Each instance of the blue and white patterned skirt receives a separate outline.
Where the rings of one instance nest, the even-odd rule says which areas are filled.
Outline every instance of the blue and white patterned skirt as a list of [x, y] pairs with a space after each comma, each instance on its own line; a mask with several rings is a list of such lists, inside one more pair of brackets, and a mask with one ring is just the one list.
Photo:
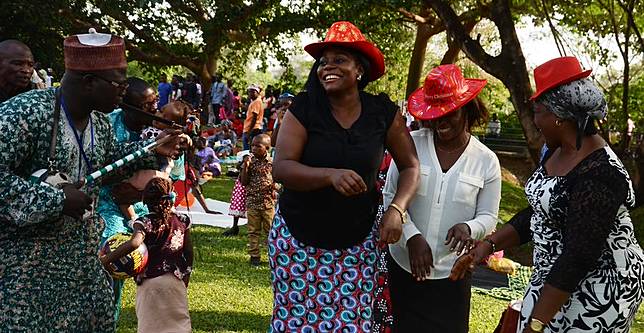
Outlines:
[[344, 250], [328, 250], [308, 246], [296, 240], [291, 234], [282, 216], [277, 210], [269, 237], [269, 261], [274, 293], [274, 307], [269, 332], [373, 332], [373, 313], [374, 297], [377, 287], [377, 267], [378, 258], [377, 239], [378, 223], [374, 223], [372, 231], [362, 243]]

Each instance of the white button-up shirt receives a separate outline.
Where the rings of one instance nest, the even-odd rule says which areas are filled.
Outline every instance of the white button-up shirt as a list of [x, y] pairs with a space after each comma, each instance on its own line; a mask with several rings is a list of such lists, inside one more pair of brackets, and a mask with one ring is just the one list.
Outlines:
[[[415, 197], [408, 208], [408, 222], [403, 225], [403, 235], [398, 242], [389, 246], [392, 257], [406, 271], [411, 272], [406, 242], [413, 236], [419, 234], [424, 237], [432, 251], [434, 267], [430, 272], [429, 279], [447, 279], [457, 257], [444, 243], [449, 229], [454, 225], [465, 222], [469, 227], [473, 238], [481, 239], [492, 231], [496, 225], [501, 193], [501, 174], [499, 161], [496, 155], [476, 138], [473, 135], [463, 153], [449, 170], [443, 174], [435, 149], [432, 130], [425, 128], [411, 133], [420, 161], [420, 183]], [[384, 206], [388, 207], [396, 194], [399, 172], [393, 161], [388, 171], [386, 183], [383, 192]]]

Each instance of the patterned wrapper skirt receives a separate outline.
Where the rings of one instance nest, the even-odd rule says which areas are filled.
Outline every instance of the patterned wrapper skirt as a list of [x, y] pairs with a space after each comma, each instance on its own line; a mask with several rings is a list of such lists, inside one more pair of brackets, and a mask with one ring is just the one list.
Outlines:
[[274, 307], [269, 332], [374, 332], [374, 300], [378, 285], [377, 267], [379, 256], [377, 241], [378, 223], [374, 223], [372, 231], [362, 243], [344, 250], [328, 250], [307, 246], [293, 238], [278, 209], [275, 215], [273, 226], [269, 234], [269, 261], [274, 294]]

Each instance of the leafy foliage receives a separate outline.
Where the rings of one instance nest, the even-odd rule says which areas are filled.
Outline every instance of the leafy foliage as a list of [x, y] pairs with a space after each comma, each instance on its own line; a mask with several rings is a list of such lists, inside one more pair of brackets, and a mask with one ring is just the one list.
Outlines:
[[[584, 46], [583, 52], [604, 67], [610, 68], [604, 75], [594, 77], [603, 89], [609, 105], [608, 125], [621, 131], [625, 126], [627, 115], [623, 112], [627, 110], [629, 116], [637, 121], [643, 117], [642, 97], [644, 98], [642, 87], [644, 83], [644, 44], [638, 38], [636, 31], [641, 32], [644, 28], [644, 18], [641, 14], [644, 10], [644, 2], [629, 0], [571, 0], [567, 1], [557, 1], [554, 10], [558, 17], [558, 22], [571, 30], [581, 37], [580, 42]], [[620, 72], [610, 69], [618, 59], [627, 60], [621, 67]], [[616, 54], [612, 49], [606, 46], [607, 42], [618, 46], [620, 54]], [[634, 22], [629, 22], [629, 11], [633, 14]], [[628, 96], [623, 95], [626, 84], [628, 91]], [[624, 76], [628, 74], [628, 80], [624, 82]], [[632, 10], [627, 10], [631, 5]]]
[[67, 0], [35, 0], [33, 1], [0, 1], [0, 40], [11, 39], [17, 39], [28, 45], [36, 57], [36, 61], [40, 62], [43, 66], [53, 68], [55, 73], [63, 73], [63, 63], [62, 36], [72, 31], [71, 23], [57, 14], [59, 8], [71, 6]]

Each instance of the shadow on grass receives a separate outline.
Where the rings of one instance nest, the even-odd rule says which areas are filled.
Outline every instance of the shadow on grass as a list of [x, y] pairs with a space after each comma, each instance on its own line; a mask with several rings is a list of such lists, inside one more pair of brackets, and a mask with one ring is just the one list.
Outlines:
[[[190, 310], [193, 331], [217, 332], [224, 331], [231, 331], [235, 332], [240, 331], [263, 332], [267, 331], [270, 319], [270, 315], [262, 315], [253, 313], [234, 311], [194, 311]], [[121, 315], [123, 319], [128, 318], [132, 320], [121, 321], [118, 330], [120, 332], [136, 332], [136, 316], [134, 307], [127, 307], [122, 310]]]

